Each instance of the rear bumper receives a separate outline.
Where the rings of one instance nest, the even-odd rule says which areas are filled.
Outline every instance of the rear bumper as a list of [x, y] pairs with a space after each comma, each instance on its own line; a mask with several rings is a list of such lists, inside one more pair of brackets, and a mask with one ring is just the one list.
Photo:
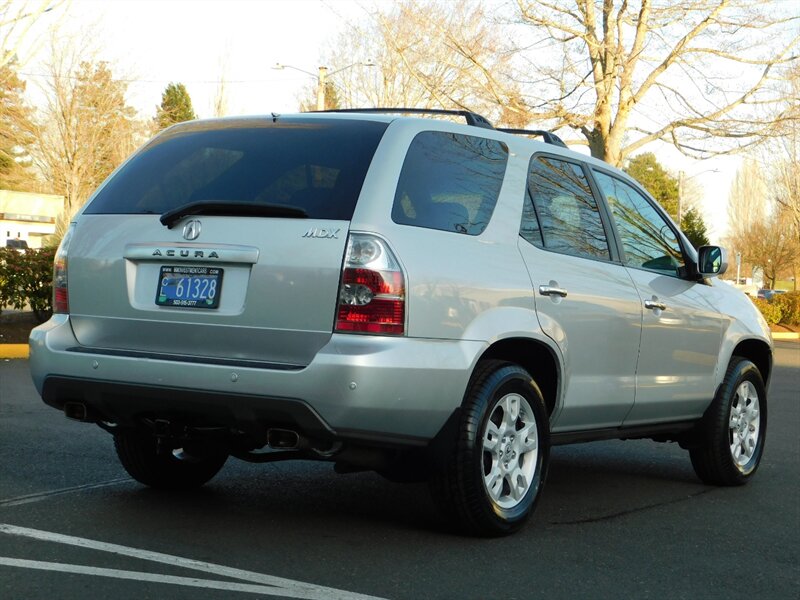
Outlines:
[[112, 422], [126, 422], [140, 415], [155, 416], [179, 413], [191, 419], [255, 427], [294, 426], [309, 435], [335, 439], [341, 438], [418, 445], [433, 439], [462, 400], [474, 364], [487, 345], [482, 342], [433, 340], [335, 334], [307, 367], [295, 369], [265, 368], [197, 361], [197, 357], [152, 358], [115, 352], [110, 354], [77, 345], [67, 315], [55, 315], [49, 322], [33, 330], [30, 339], [30, 365], [33, 381], [46, 403], [60, 409], [67, 401], [83, 402]]

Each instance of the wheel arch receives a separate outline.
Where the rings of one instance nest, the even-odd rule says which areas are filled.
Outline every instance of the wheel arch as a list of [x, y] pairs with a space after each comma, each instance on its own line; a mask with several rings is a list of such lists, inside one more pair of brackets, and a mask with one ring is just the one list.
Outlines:
[[528, 371], [541, 390], [549, 416], [551, 420], [559, 407], [561, 376], [562, 369], [556, 350], [543, 341], [530, 338], [514, 337], [499, 340], [490, 345], [479, 358], [479, 361], [492, 359], [507, 361], [518, 365]]
[[772, 350], [769, 344], [762, 340], [751, 338], [739, 341], [732, 351], [731, 357], [738, 356], [747, 359], [754, 363], [759, 370], [766, 388], [770, 379], [772, 367]]

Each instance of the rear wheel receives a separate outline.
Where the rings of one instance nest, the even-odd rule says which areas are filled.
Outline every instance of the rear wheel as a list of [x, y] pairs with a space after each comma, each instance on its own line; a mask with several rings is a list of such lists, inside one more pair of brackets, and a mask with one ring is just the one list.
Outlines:
[[478, 365], [463, 404], [456, 444], [444, 458], [443, 464], [431, 476], [432, 493], [443, 514], [453, 521], [458, 528], [470, 533], [492, 536], [509, 534], [519, 529], [533, 511], [544, 484], [549, 458], [549, 431], [548, 418], [541, 392], [526, 370], [516, 365], [499, 361], [486, 361]]
[[689, 450], [692, 463], [699, 478], [707, 484], [729, 486], [745, 484], [755, 472], [760, 462], [764, 449], [767, 421], [767, 401], [765, 387], [759, 370], [752, 362], [740, 357], [733, 357], [716, 397], [704, 416], [697, 446]]
[[182, 490], [200, 487], [214, 477], [222, 467], [227, 459], [227, 454], [205, 450], [201, 448], [159, 448], [158, 440], [154, 436], [136, 431], [122, 431], [114, 434], [115, 448], [120, 461], [127, 472], [136, 480], [148, 486], [161, 489]]

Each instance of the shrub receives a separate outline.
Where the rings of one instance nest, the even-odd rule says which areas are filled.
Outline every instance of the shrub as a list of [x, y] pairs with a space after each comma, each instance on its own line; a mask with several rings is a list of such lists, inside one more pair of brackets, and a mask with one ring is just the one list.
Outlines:
[[52, 270], [56, 248], [28, 249], [22, 252], [9, 248], [0, 248], [0, 307], [11, 307], [17, 309], [22, 309], [29, 305], [37, 319], [42, 322], [52, 313]]
[[771, 303], [778, 308], [781, 312], [780, 323], [792, 325], [800, 325], [800, 292], [789, 292], [785, 294], [778, 294], [772, 297]]
[[777, 304], [761, 298], [752, 298], [753, 302], [760, 311], [768, 324], [773, 325], [779, 323], [782, 317], [781, 307]]

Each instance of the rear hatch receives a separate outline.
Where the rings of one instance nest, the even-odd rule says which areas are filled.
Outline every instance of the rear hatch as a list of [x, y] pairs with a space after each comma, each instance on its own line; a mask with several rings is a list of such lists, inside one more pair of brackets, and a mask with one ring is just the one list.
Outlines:
[[69, 308], [75, 336], [83, 346], [160, 355], [171, 354], [306, 366], [332, 335], [343, 256], [350, 222], [365, 176], [387, 123], [363, 120], [300, 118], [239, 119], [199, 122], [174, 127], [154, 139], [103, 185], [79, 219], [69, 249]]

